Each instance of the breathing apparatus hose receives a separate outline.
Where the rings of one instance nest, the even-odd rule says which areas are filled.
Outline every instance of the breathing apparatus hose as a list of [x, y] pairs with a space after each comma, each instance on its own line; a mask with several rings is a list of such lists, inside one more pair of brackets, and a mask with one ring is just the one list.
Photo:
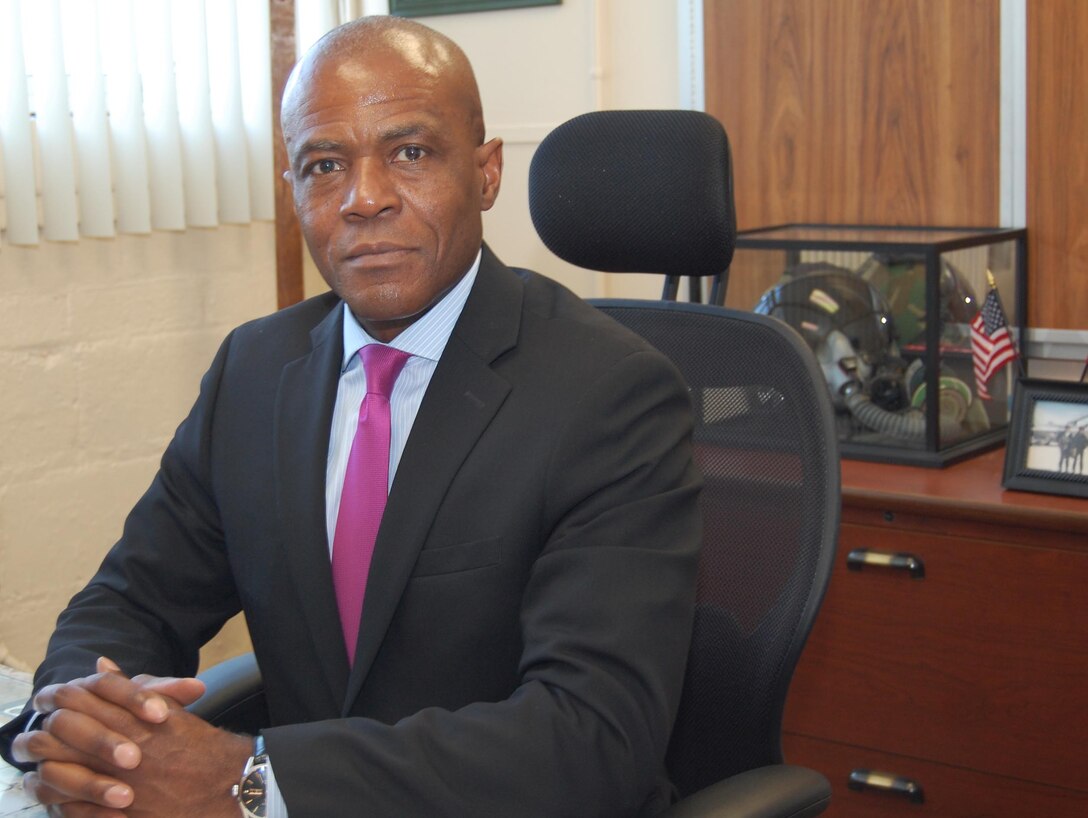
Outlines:
[[[926, 424], [926, 415], [918, 408], [909, 408], [897, 411], [886, 410], [876, 405], [862, 390], [860, 384], [854, 381], [842, 387], [843, 402], [851, 414], [860, 424], [873, 431], [906, 441], [920, 443], [925, 442]], [[942, 404], [940, 415], [940, 436], [942, 440], [957, 439], [961, 434], [962, 412], [947, 412]]]

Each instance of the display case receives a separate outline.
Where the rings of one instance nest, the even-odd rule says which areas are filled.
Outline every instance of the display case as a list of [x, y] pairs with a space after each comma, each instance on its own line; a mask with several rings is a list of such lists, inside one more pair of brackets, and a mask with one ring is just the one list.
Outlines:
[[729, 291], [747, 293], [751, 304], [728, 303], [780, 318], [794, 327], [813, 350], [823, 370], [835, 405], [842, 455], [848, 458], [939, 467], [1003, 443], [1008, 427], [1013, 389], [1023, 363], [1020, 355], [1026, 317], [1026, 233], [1025, 229], [856, 226], [816, 224], [788, 224], [739, 232], [728, 280]]

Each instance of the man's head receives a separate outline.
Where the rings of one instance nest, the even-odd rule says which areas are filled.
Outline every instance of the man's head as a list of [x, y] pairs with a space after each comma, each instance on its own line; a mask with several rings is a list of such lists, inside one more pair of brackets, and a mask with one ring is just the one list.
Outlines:
[[502, 143], [496, 138], [484, 144], [484, 125], [478, 89], [466, 56], [450, 39], [418, 23], [394, 17], [369, 17], [343, 25], [323, 37], [296, 65], [283, 96], [282, 121], [296, 208], [308, 246], [325, 280], [345, 301], [370, 335], [388, 341], [432, 306], [466, 273], [482, 242], [482, 211], [490, 209], [499, 191], [502, 167]]

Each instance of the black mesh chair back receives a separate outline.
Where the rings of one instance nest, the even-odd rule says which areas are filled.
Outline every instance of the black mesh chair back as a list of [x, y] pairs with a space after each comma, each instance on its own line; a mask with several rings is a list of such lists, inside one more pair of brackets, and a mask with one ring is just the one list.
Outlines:
[[667, 758], [673, 781], [685, 795], [744, 770], [781, 762], [781, 718], [790, 678], [819, 605], [831, 565], [838, 524], [838, 460], [831, 414], [820, 410], [827, 400], [827, 389], [802, 340], [777, 320], [706, 305], [600, 301], [597, 306], [651, 342], [674, 361], [688, 382], [696, 412], [695, 452], [705, 482], [701, 499], [705, 538], [699, 568], [696, 619], [681, 709]]
[[[738, 773], [782, 762], [781, 719], [790, 678], [819, 607], [830, 574], [839, 522], [839, 462], [831, 404], [825, 381], [808, 347], [792, 329], [776, 319], [713, 305], [667, 301], [598, 300], [595, 305], [648, 340], [675, 362], [688, 384], [696, 413], [695, 452], [705, 480], [702, 496], [704, 539], [699, 571], [696, 620], [681, 707], [667, 759], [673, 781], [685, 796]], [[535, 226], [551, 250], [569, 262], [596, 270], [649, 272], [649, 261], [668, 274], [713, 276], [731, 258], [734, 235], [729, 181], [711, 177], [729, 170], [720, 156], [725, 137], [718, 122], [702, 113], [644, 111], [592, 113], [559, 127], [541, 145], [530, 170], [530, 205]], [[684, 135], [695, 131], [721, 135], [692, 142]], [[616, 181], [588, 191], [587, 178]], [[709, 201], [726, 194], [727, 202]]]

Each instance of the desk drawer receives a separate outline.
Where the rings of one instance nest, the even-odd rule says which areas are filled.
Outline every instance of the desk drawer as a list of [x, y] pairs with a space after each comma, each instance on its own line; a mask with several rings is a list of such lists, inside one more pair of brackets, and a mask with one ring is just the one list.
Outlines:
[[[1088, 788], [1083, 750], [1088, 728], [1088, 554], [1017, 546], [893, 528], [847, 524], [842, 527], [839, 559], [825, 601], [791, 687], [784, 723], [789, 731], [999, 775], [1065, 787]], [[910, 552], [924, 565], [924, 578], [913, 578], [907, 570], [869, 566], [849, 571], [845, 561], [852, 550], [865, 548], [887, 553]]]
[[[1017, 818], [1084, 818], [1088, 813], [1088, 793], [1052, 787], [964, 770], [921, 760], [787, 734], [784, 738], [785, 756], [788, 762], [818, 769], [832, 782], [833, 795], [827, 818]], [[859, 768], [882, 771], [909, 778], [919, 786], [924, 800], [919, 804], [905, 796], [875, 789], [852, 790], [848, 785], [852, 771]]]

